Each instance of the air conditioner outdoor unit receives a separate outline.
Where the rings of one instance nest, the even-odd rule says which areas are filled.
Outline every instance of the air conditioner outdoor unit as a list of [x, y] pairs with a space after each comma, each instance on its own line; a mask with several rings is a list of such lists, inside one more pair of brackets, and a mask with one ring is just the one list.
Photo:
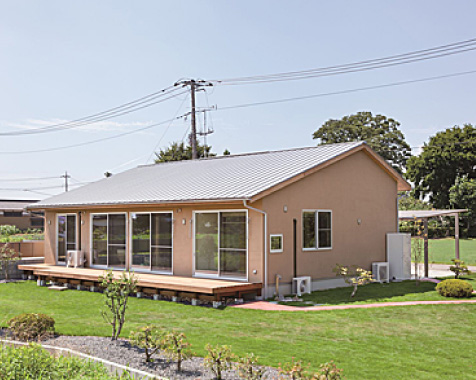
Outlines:
[[293, 278], [294, 288], [294, 292], [297, 296], [301, 296], [304, 292], [305, 293], [311, 294], [311, 290], [312, 280], [310, 276], [299, 276], [301, 277], [297, 277]]
[[388, 262], [375, 262], [373, 263], [372, 264], [372, 275], [373, 279], [381, 283], [384, 282], [389, 282], [389, 266]]
[[68, 250], [67, 253], [66, 267], [73, 267], [75, 268], [84, 266], [85, 260], [85, 253], [77, 250]]

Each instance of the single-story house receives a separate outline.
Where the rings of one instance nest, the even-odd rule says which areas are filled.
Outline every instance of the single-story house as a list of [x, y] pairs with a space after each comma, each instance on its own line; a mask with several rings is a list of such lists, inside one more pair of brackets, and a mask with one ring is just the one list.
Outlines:
[[0, 199], [0, 225], [12, 225], [21, 230], [33, 229], [43, 229], [43, 215], [40, 213], [32, 213], [25, 210], [25, 208], [33, 203], [38, 202], [38, 200], [29, 200], [7, 199]]
[[[227, 156], [140, 166], [31, 205], [29, 209], [45, 211], [45, 263], [50, 266], [64, 266], [68, 249], [85, 252], [88, 269], [130, 269], [152, 281], [155, 275], [169, 289], [193, 279], [258, 285], [268, 297], [273, 295], [278, 276], [284, 293], [290, 291], [293, 276], [310, 276], [315, 289], [336, 280], [332, 270], [336, 264], [357, 265], [370, 269], [372, 262], [386, 261], [386, 233], [398, 231], [397, 191], [410, 190], [410, 186], [390, 165], [362, 141], [314, 147]], [[57, 278], [68, 268], [57, 267]]]

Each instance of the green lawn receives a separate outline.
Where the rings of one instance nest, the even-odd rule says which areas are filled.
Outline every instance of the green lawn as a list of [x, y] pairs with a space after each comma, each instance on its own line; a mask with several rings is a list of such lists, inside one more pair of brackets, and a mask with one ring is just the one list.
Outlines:
[[[453, 238], [447, 238], [443, 239], [429, 239], [429, 259], [431, 263], [442, 263], [451, 264], [451, 259], [455, 259], [455, 242]], [[467, 265], [476, 265], [476, 239], [460, 239], [460, 257]]]
[[[141, 299], [131, 299], [124, 336], [133, 328], [146, 324], [156, 324], [168, 329], [175, 328], [183, 330], [190, 339], [197, 354], [204, 355], [204, 344], [229, 344], [237, 354], [252, 352], [259, 356], [263, 364], [276, 366], [295, 357], [311, 363], [315, 369], [322, 362], [334, 360], [344, 369], [347, 379], [476, 379], [474, 359], [476, 355], [476, 305], [436, 305], [310, 312], [271, 312], [228, 308], [222, 310]], [[2, 320], [23, 312], [43, 312], [54, 316], [57, 322], [57, 331], [62, 334], [107, 336], [109, 331], [100, 314], [103, 295], [95, 293], [73, 291], [57, 292], [37, 287], [33, 282], [0, 284], [0, 315]]]
[[[421, 282], [417, 285], [415, 280], [409, 280], [398, 283], [372, 283], [359, 288], [354, 298], [349, 298], [353, 288], [348, 287], [317, 291], [302, 296], [303, 302], [295, 302], [281, 303], [284, 304], [298, 306], [312, 306], [315, 304], [336, 305], [341, 304], [358, 304], [388, 302], [421, 301], [434, 300], [444, 300], [453, 299], [439, 295], [435, 290], [436, 284], [431, 282]], [[463, 278], [471, 283], [474, 289], [476, 289], [476, 273]]]

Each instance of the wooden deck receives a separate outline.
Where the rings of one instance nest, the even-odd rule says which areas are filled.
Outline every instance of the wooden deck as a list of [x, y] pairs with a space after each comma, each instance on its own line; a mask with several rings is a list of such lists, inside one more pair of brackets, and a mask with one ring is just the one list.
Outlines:
[[[236, 297], [241, 298], [243, 294], [252, 293], [260, 295], [262, 284], [244, 282], [197, 278], [155, 274], [136, 272], [139, 290], [149, 294], [160, 294], [168, 296], [176, 296], [192, 298], [206, 298], [215, 300], [219, 300], [225, 297]], [[43, 279], [49, 279], [57, 282], [75, 284], [89, 286], [94, 286], [98, 285], [98, 277], [104, 273], [103, 269], [83, 268], [68, 268], [64, 266], [57, 266], [42, 264], [34, 265], [19, 265], [19, 269]], [[115, 277], [121, 276], [122, 271], [113, 271]]]

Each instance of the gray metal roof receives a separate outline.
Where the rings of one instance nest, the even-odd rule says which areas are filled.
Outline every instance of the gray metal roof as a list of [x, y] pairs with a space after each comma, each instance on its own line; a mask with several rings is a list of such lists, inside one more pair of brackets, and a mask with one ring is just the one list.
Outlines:
[[29, 205], [33, 203], [38, 202], [38, 200], [16, 200], [0, 199], [0, 210], [3, 211], [24, 211], [25, 208]]
[[136, 204], [159, 203], [172, 203], [225, 200], [243, 200], [248, 199], [274, 186], [323, 163], [365, 143], [361, 142], [352, 142], [297, 149], [217, 157], [197, 160], [172, 162], [142, 166], [129, 170], [36, 203], [31, 208], [46, 208], [93, 205]]
[[398, 215], [400, 220], [405, 220], [422, 219], [435, 217], [442, 216], [450, 216], [456, 214], [463, 213], [469, 211], [466, 209], [435, 209], [433, 210], [399, 210]]

